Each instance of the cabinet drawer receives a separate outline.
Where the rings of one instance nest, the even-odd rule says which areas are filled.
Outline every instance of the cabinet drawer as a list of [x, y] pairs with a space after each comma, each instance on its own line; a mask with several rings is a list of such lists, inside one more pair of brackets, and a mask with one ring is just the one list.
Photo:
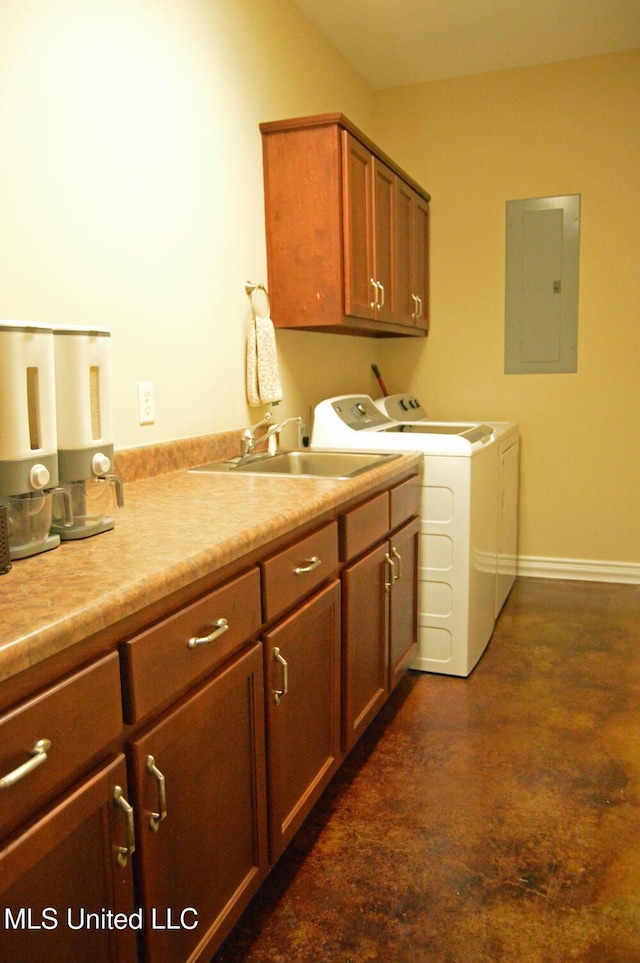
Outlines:
[[390, 528], [394, 529], [410, 518], [420, 514], [420, 507], [421, 491], [420, 476], [416, 474], [390, 490]]
[[337, 525], [334, 521], [323, 527], [261, 563], [263, 578], [265, 621], [268, 621], [303, 597], [330, 577], [338, 567]]
[[123, 731], [118, 653], [114, 652], [51, 687], [0, 718], [0, 828], [0, 832], [11, 831], [50, 800], [56, 791], [83, 769], [87, 769], [97, 755]]
[[389, 530], [389, 492], [383, 492], [340, 516], [340, 548], [341, 560], [345, 561], [358, 555], [384, 537]]
[[217, 668], [259, 631], [261, 623], [260, 584], [259, 570], [254, 568], [124, 643], [122, 653], [126, 681], [124, 693], [125, 716], [126, 722], [135, 722], [205, 674]]

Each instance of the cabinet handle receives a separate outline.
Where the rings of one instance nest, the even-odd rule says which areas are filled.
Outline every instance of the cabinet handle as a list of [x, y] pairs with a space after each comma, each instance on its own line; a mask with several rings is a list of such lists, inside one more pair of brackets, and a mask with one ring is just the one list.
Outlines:
[[385, 562], [390, 576], [384, 580], [385, 592], [389, 592], [397, 578], [395, 574], [395, 562], [388, 552], [385, 556]]
[[378, 283], [372, 278], [370, 278], [370, 283], [373, 287], [374, 291], [374, 300], [370, 301], [370, 308], [373, 310], [377, 310], [378, 306], [378, 296], [379, 292]]
[[423, 312], [423, 304], [422, 300], [423, 299], [418, 296], [416, 296], [417, 304], [417, 312], [416, 319], [418, 319], [422, 316]]
[[203, 637], [193, 637], [187, 643], [189, 648], [194, 648], [199, 645], [206, 644], [212, 642], [218, 638], [228, 630], [230, 626], [226, 618], [221, 618], [216, 621], [213, 631], [208, 635]]
[[288, 694], [288, 664], [281, 654], [279, 647], [274, 647], [273, 654], [275, 662], [276, 661], [281, 665], [283, 670], [282, 689], [273, 689], [272, 691], [276, 705], [280, 705], [282, 697]]
[[124, 796], [121, 786], [115, 786], [113, 796], [114, 803], [124, 812], [126, 821], [126, 845], [117, 847], [117, 859], [118, 863], [121, 867], [125, 867], [129, 856], [135, 852], [135, 839], [134, 812], [133, 808]]
[[310, 559], [306, 560], [304, 565], [298, 566], [294, 569], [294, 575], [299, 575], [306, 574], [312, 571], [322, 564], [321, 559], [317, 556], [312, 556]]
[[411, 319], [417, 320], [419, 316], [419, 298], [414, 294], [411, 295], [414, 305], [414, 309], [411, 315]]
[[400, 554], [395, 547], [392, 546], [391, 553], [394, 559], [397, 559], [398, 563], [398, 571], [397, 575], [393, 574], [393, 583], [401, 578], [401, 564], [402, 560]]
[[151, 812], [149, 820], [151, 829], [154, 833], [158, 831], [160, 822], [167, 817], [165, 777], [155, 764], [155, 759], [152, 755], [148, 755], [146, 759], [146, 766], [148, 773], [154, 777], [157, 781], [158, 787], [158, 802], [159, 812]]
[[377, 282], [377, 286], [381, 294], [381, 299], [378, 305], [380, 309], [384, 307], [385, 299], [385, 295], [384, 286], [382, 282]]
[[45, 738], [37, 741], [31, 750], [31, 758], [27, 761], [0, 779], [0, 789], [4, 789], [9, 788], [47, 761], [47, 753], [51, 746], [51, 741]]

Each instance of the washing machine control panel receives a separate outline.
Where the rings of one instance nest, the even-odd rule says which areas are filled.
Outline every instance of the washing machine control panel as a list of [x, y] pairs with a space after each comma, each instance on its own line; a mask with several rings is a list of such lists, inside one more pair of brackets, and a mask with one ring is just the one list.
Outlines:
[[376, 403], [377, 407], [385, 413], [392, 419], [400, 421], [414, 420], [415, 421], [426, 420], [427, 414], [420, 402], [415, 396], [407, 393], [393, 395], [380, 399]]
[[384, 415], [376, 406], [369, 396], [352, 396], [339, 399], [333, 401], [332, 408], [338, 416], [347, 426], [353, 430], [369, 429], [382, 427], [389, 424], [389, 417]]

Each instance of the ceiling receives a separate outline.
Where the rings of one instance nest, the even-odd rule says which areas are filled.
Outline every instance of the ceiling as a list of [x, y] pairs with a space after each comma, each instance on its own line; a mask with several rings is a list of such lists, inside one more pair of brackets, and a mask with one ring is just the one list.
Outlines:
[[640, 48], [640, 0], [292, 0], [301, 11], [374, 89], [408, 85], [438, 79], [534, 65], [625, 50]]

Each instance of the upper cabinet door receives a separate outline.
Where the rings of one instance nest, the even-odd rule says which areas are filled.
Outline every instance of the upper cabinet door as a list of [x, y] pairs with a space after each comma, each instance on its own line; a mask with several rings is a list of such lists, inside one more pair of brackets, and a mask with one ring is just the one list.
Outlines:
[[347, 131], [343, 131], [343, 204], [344, 226], [345, 302], [345, 314], [391, 323], [395, 321], [395, 242], [396, 174]]
[[414, 192], [412, 250], [412, 269], [413, 275], [412, 298], [415, 304], [415, 313], [414, 323], [426, 333], [429, 328], [429, 206], [426, 200]]
[[429, 204], [410, 185], [398, 178], [396, 197], [396, 278], [397, 306], [396, 317], [398, 323], [414, 326], [424, 332], [428, 330], [429, 282]]
[[344, 130], [342, 135], [343, 149], [342, 160], [343, 182], [344, 266], [344, 292], [345, 314], [366, 318], [376, 318], [377, 290], [374, 279], [375, 264], [374, 255], [373, 202], [374, 156], [348, 132]]
[[398, 178], [397, 182], [396, 205], [396, 280], [397, 312], [398, 322], [407, 325], [414, 325], [416, 306], [413, 297], [413, 264], [414, 260], [412, 248], [412, 225], [414, 213], [414, 190], [407, 184]]
[[374, 216], [374, 267], [373, 280], [376, 286], [376, 320], [391, 323], [398, 321], [396, 311], [396, 254], [396, 175], [380, 159], [374, 158], [373, 200]]

